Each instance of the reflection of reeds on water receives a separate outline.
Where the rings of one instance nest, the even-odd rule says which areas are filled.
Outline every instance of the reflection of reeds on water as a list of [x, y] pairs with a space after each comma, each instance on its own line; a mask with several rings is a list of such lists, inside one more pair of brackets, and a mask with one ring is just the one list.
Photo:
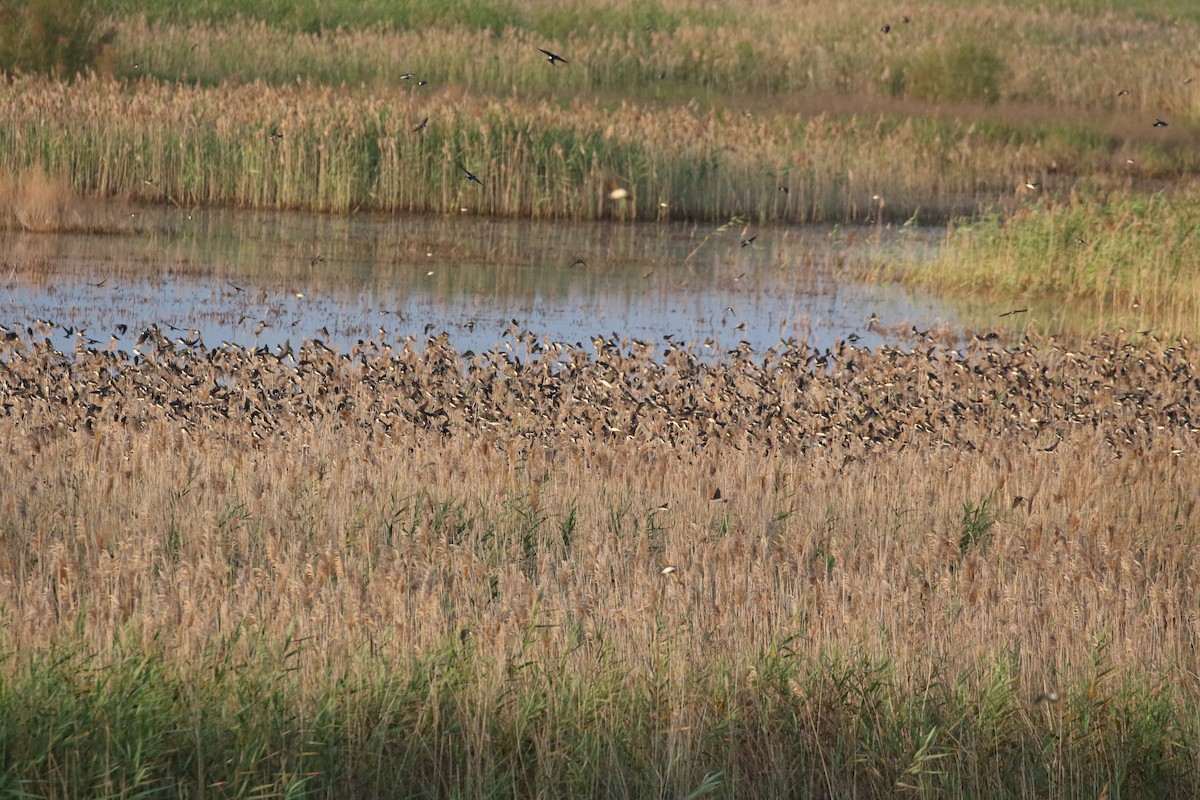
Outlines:
[[[930, 741], [1022, 763], [1024, 748], [990, 751], [982, 738], [1048, 737], [1035, 697], [1065, 693], [1050, 714], [1118, 724], [1083, 691], [1101, 657], [1115, 691], [1125, 677], [1154, 684], [1197, 667], [1190, 575], [1195, 570], [1196, 352], [1190, 344], [1102, 339], [1074, 349], [1050, 341], [974, 342], [961, 353], [931, 338], [907, 349], [812, 351], [800, 345], [704, 363], [685, 348], [599, 339], [585, 351], [520, 334], [514, 351], [462, 356], [442, 336], [421, 353], [373, 342], [340, 354], [308, 341], [287, 351], [191, 347], [150, 329], [136, 355], [85, 348], [63, 355], [23, 332], [5, 331], [0, 379], [1, 587], [6, 647], [31, 654], [73, 640], [124, 676], [120, 653], [135, 640], [165, 654], [149, 687], [188, 684], [187, 701], [228, 710], [230, 687], [282, 673], [271, 703], [337, 703], [342, 711], [303, 735], [359, 731], [321, 768], [324, 781], [399, 745], [392, 734], [357, 728], [392, 714], [410, 742], [482, 749], [472, 780], [489, 773], [517, 730], [539, 749], [538, 774], [558, 787], [590, 737], [637, 736], [637, 752], [598, 761], [640, 776], [651, 745], [693, 754], [724, 744], [672, 780], [700, 781], [707, 765], [755, 764], [748, 781], [766, 793], [781, 769], [804, 786], [822, 786], [820, 769], [794, 771], [804, 752], [852, 754], [860, 728], [847, 726], [837, 709], [867, 712], [881, 749], [858, 756], [879, 769], [894, 767], [892, 745], [911, 740], [908, 714], [873, 714], [900, 704], [931, 726], [930, 692], [962, 712], [960, 693], [991, 692], [1005, 732], [963, 728]], [[1121, 741], [1105, 732], [1071, 745], [1069, 772]], [[1136, 697], [1170, 719], [1186, 718], [1191, 696]], [[244, 730], [290, 742], [270, 707], [257, 711]], [[407, 780], [441, 761], [414, 753], [387, 768]], [[545, 698], [544, 714], [518, 721], [510, 704]], [[284, 767], [266, 755], [247, 768], [266, 781]], [[470, 729], [492, 730], [490, 742], [470, 746]], [[881, 787], [855, 768], [843, 779]], [[725, 739], [731, 723], [749, 740]], [[378, 704], [377, 690], [403, 705]]]

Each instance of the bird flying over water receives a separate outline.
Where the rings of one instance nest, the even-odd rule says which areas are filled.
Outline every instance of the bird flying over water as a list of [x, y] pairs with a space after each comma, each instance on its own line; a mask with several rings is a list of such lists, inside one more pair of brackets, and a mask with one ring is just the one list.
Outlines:
[[560, 56], [548, 50], [542, 48], [538, 48], [540, 52], [546, 55], [549, 64], [554, 65], [557, 61], [568, 65], [568, 61]]

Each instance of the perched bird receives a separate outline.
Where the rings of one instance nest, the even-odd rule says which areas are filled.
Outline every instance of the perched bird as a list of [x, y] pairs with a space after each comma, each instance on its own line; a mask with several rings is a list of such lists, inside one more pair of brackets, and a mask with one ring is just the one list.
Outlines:
[[474, 174], [465, 167], [466, 166], [459, 165], [461, 170], [464, 172], [468, 180], [476, 183], [483, 187], [482, 181]]
[[548, 50], [542, 48], [538, 48], [540, 52], [546, 55], [549, 64], [554, 65], [557, 61], [568, 65], [568, 61], [560, 56]]
[[421, 122], [412, 129], [412, 132], [418, 132], [422, 130], [426, 127], [429, 120], [429, 118], [427, 115]]

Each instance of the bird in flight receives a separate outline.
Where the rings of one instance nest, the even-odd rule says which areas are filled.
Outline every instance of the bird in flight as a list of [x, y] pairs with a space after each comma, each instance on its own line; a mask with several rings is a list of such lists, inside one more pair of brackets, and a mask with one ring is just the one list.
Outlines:
[[429, 120], [429, 118], [427, 115], [419, 124], [412, 129], [412, 132], [418, 132], [422, 130], [426, 127]]
[[540, 52], [546, 55], [549, 64], [554, 65], [557, 61], [568, 65], [568, 61], [560, 56], [548, 50], [542, 48], [538, 48]]
[[1164, 128], [1168, 126], [1167, 122], [1160, 119], [1156, 119], [1152, 126], [1158, 128]]
[[464, 166], [460, 165], [460, 169], [464, 172], [468, 180], [476, 183], [483, 187], [483, 184], [481, 180]]
[[757, 239], [757, 235], [741, 240], [740, 245], [742, 247], [748, 247]]

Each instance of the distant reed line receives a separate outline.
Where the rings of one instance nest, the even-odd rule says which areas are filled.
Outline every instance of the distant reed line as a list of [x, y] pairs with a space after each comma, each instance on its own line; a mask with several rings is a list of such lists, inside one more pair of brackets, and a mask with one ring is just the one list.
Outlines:
[[[998, 61], [995, 100], [1058, 110], [1095, 110], [1112, 115], [1192, 112], [1200, 87], [1186, 79], [1200, 72], [1194, 46], [1200, 27], [1194, 22], [1035, 8], [1003, 3], [952, 3], [901, 13], [890, 3], [796, 3], [783, 7], [758, 1], [703, 13], [685, 5], [659, 4], [640, 9], [616, 4], [547, 4], [523, 22], [519, 13], [467, 21], [451, 7], [410, 28], [396, 28], [357, 9], [344, 20], [301, 31], [280, 22], [269, 11], [250, 7], [242, 20], [147, 23], [139, 16], [118, 16], [113, 22], [116, 37], [109, 67], [117, 75], [218, 84], [232, 77], [279, 84], [307, 80], [334, 85], [396, 85], [410, 71], [438, 86], [453, 86], [477, 95], [534, 97], [609, 93], [635, 100], [655, 98], [679, 101], [712, 93], [777, 100], [798, 94], [912, 97], [949, 88], [931, 57], [967, 45]], [[571, 63], [568, 68], [549, 68], [535, 49], [554, 45]], [[890, 20], [892, 30], [885, 35], [879, 28]]]
[[[1014, 162], [1072, 174], [1108, 174], [1112, 159], [1106, 145], [1080, 149], [1075, 141], [1028, 139], [968, 123], [881, 116], [742, 115], [685, 105], [665, 108], [624, 103], [614, 107], [467, 98], [448, 90], [420, 95], [409, 89], [343, 90], [308, 84], [273, 87], [256, 84], [204, 88], [152, 82], [127, 83], [92, 77], [66, 84], [31, 78], [11, 79], [0, 96], [0, 168], [15, 173], [37, 166], [86, 193], [173, 204], [292, 208], [339, 212], [375, 210], [583, 219], [727, 219], [732, 215], [782, 222], [942, 219], [1013, 198]], [[466, 181], [464, 167], [481, 177], [483, 186]], [[616, 188], [628, 190], [627, 200], [609, 199]], [[1129, 172], [1117, 170], [1111, 180], [1127, 182]]]

